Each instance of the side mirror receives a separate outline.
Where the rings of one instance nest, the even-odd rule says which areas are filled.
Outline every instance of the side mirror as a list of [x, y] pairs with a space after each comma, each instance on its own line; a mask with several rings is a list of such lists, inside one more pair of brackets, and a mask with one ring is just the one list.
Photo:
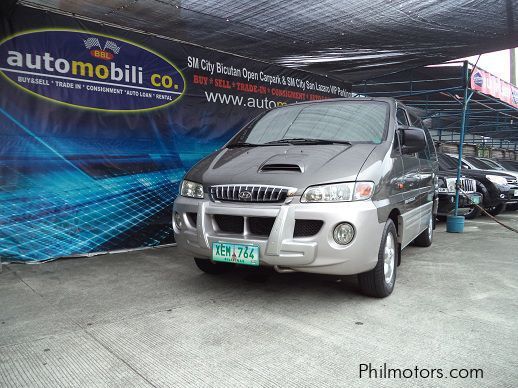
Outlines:
[[402, 148], [401, 150], [403, 154], [410, 154], [422, 151], [426, 148], [426, 139], [425, 135], [424, 130], [415, 127], [403, 126], [399, 126], [398, 129], [400, 131], [401, 137]]

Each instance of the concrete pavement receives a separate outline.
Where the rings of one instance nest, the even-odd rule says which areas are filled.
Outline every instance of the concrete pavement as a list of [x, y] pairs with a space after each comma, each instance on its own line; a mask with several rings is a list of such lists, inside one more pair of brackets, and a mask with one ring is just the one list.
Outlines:
[[[464, 234], [447, 234], [444, 225], [439, 223], [432, 248], [410, 247], [404, 250], [395, 292], [385, 300], [369, 299], [358, 294], [355, 277], [342, 278], [303, 274], [283, 274], [245, 269], [218, 276], [200, 273], [190, 258], [180, 255], [175, 248], [165, 248], [79, 259], [62, 260], [40, 265], [8, 265], [0, 275], [0, 387], [394, 387], [515, 387], [518, 378], [518, 236], [483, 217], [467, 223]], [[369, 364], [373, 367], [442, 369], [447, 375], [451, 368], [483, 369], [483, 379], [409, 378], [396, 379], [359, 377], [360, 364]], [[502, 214], [499, 219], [518, 228], [518, 212]]]

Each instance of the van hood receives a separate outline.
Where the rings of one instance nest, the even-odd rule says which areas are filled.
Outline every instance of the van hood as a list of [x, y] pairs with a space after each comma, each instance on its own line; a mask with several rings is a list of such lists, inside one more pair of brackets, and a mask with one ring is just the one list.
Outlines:
[[293, 145], [225, 148], [215, 152], [195, 165], [186, 175], [186, 179], [201, 183], [207, 186], [225, 184], [256, 184], [292, 187], [303, 190], [309, 186], [324, 183], [355, 181], [364, 163], [376, 146], [372, 144], [357, 144], [351, 145], [333, 144], [331, 145]]

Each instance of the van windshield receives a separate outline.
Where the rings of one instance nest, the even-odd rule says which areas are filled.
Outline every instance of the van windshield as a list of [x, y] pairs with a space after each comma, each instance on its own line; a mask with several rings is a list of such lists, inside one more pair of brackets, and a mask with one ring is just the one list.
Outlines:
[[334, 101], [308, 104], [293, 105], [275, 109], [268, 112], [245, 128], [233, 139], [229, 146], [245, 145], [249, 146], [262, 145], [274, 145], [290, 143], [297, 144], [308, 144], [322, 142], [335, 142], [342, 143], [365, 142], [379, 144], [383, 140], [386, 127], [388, 123], [389, 109], [388, 103], [372, 101]]

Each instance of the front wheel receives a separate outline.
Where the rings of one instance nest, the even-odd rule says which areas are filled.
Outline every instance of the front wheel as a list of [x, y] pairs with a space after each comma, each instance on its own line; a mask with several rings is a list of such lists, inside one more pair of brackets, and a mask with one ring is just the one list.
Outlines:
[[202, 271], [209, 274], [220, 274], [228, 272], [234, 268], [234, 264], [226, 263], [212, 262], [211, 260], [207, 259], [198, 258], [194, 258], [195, 263], [198, 268]]
[[399, 250], [398, 249], [396, 229], [393, 222], [390, 218], [386, 223], [384, 229], [378, 254], [378, 261], [374, 269], [358, 275], [359, 286], [362, 292], [366, 295], [379, 298], [384, 298], [391, 294], [395, 286]]
[[470, 210], [466, 213], [464, 214], [464, 218], [469, 220], [474, 219], [480, 216], [481, 212], [481, 210], [476, 206], [474, 206], [470, 208]]
[[433, 223], [434, 218], [432, 213], [429, 219], [428, 226], [414, 241], [414, 244], [421, 247], [428, 247], [432, 245], [434, 224]]
[[489, 214], [493, 216], [497, 216], [499, 214], [504, 210], [505, 206], [505, 204], [501, 203], [496, 206], [492, 207], [491, 207], [485, 210], [489, 213]]

